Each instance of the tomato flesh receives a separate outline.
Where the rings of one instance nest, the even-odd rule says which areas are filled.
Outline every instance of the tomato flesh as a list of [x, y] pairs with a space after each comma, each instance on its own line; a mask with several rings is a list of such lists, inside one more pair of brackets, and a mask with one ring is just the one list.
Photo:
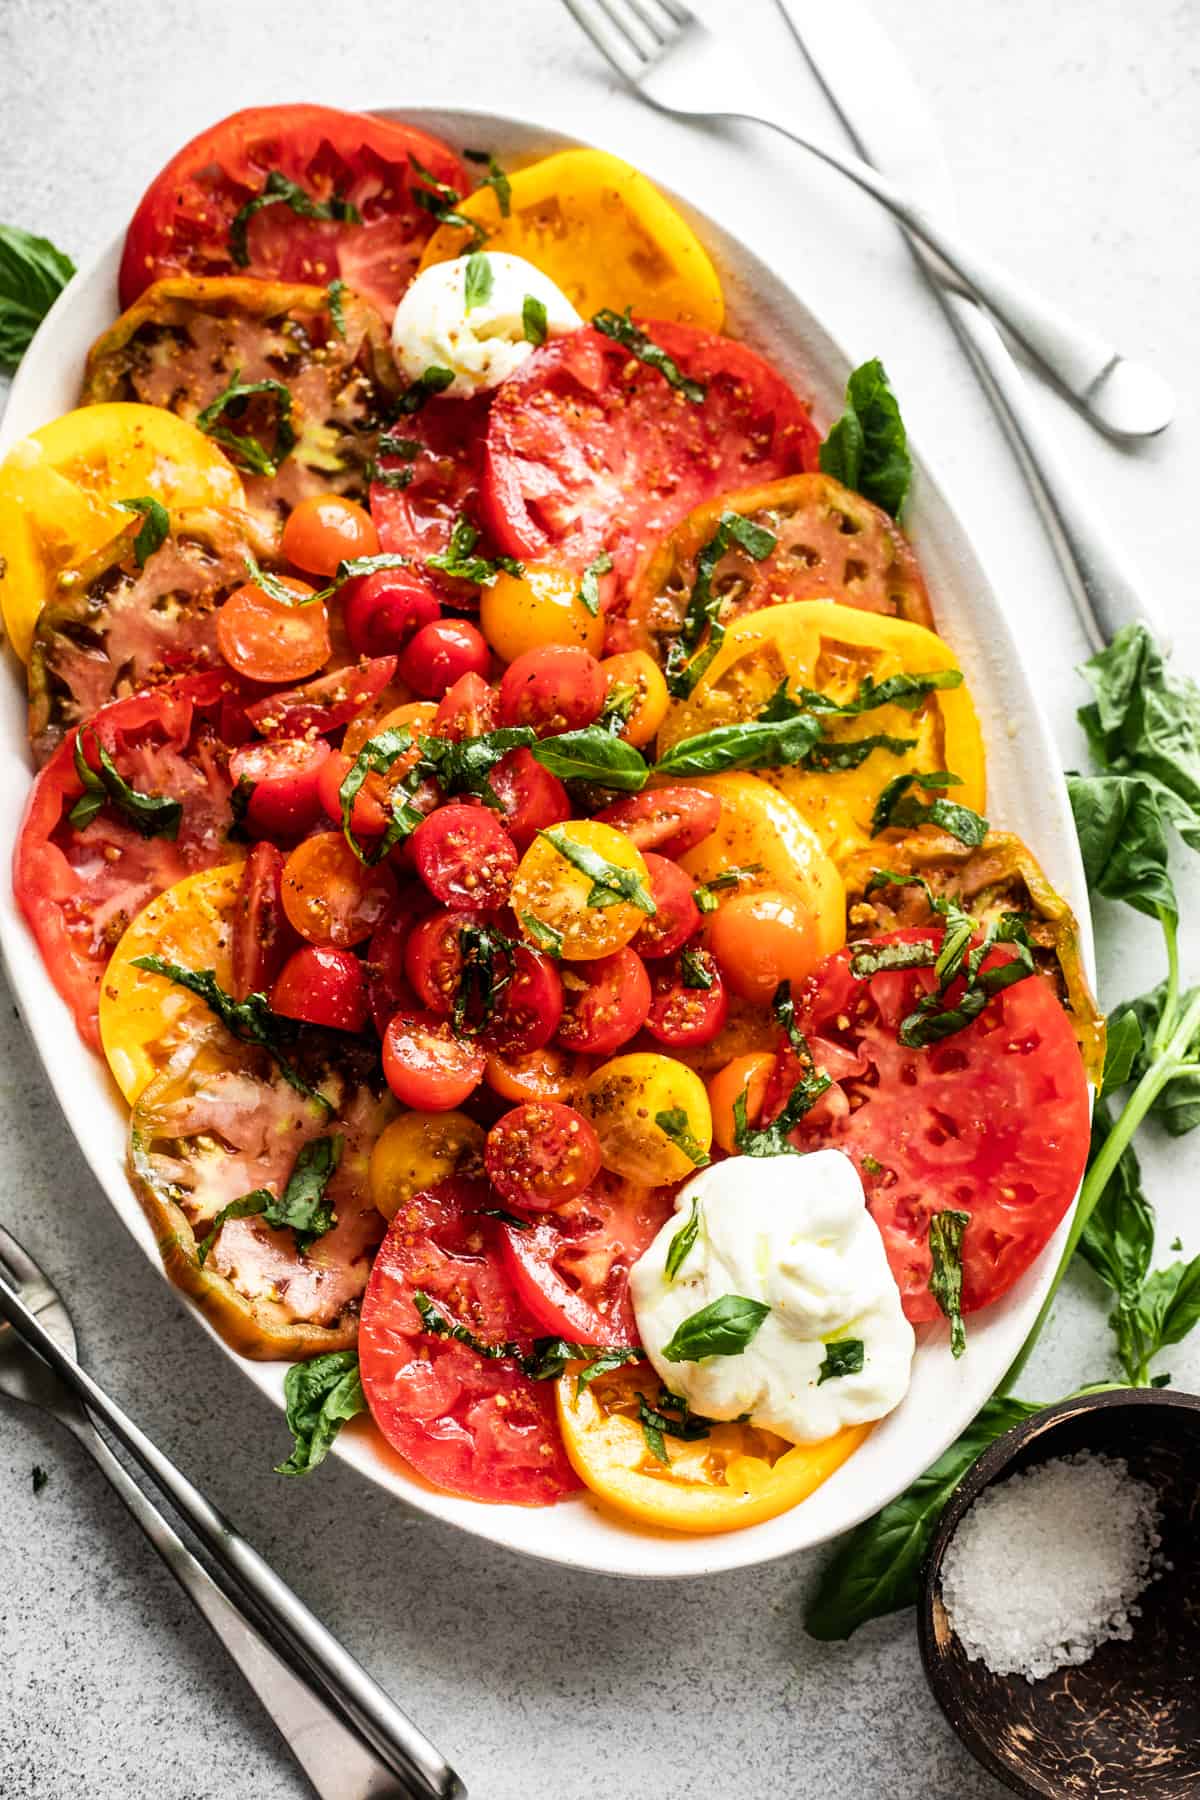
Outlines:
[[281, 891], [284, 857], [277, 847], [264, 841], [254, 845], [243, 867], [233, 925], [231, 953], [234, 997], [243, 1001], [251, 992], [267, 993], [294, 944], [298, 941], [283, 911]]
[[598, 660], [580, 646], [548, 645], [528, 651], [509, 664], [499, 684], [499, 712], [502, 725], [531, 727], [540, 737], [586, 727], [601, 715], [607, 694], [607, 682]]
[[610, 1055], [637, 1033], [648, 1017], [651, 1003], [651, 984], [641, 958], [627, 946], [606, 957], [572, 963], [564, 977], [564, 1012], [558, 1028], [558, 1041], [569, 1050], [598, 1055]]
[[438, 705], [433, 724], [432, 735], [458, 741], [482, 735], [491, 730], [496, 723], [497, 697], [494, 689], [479, 673], [471, 670], [459, 678], [445, 693]]
[[514, 1205], [537, 1210], [555, 1209], [588, 1187], [600, 1171], [601, 1155], [599, 1140], [589, 1121], [577, 1110], [557, 1101], [525, 1103], [504, 1114], [489, 1131], [485, 1148], [485, 1168], [489, 1178], [503, 1198]]
[[[652, 974], [652, 1001], [646, 1021], [646, 1029], [654, 1038], [672, 1048], [699, 1048], [713, 1040], [726, 1022], [729, 1010], [726, 989], [712, 957], [704, 950], [696, 950], [687, 965], [677, 959], [669, 964], [656, 964]], [[696, 979], [701, 973], [709, 979], [707, 987]]]
[[282, 885], [283, 910], [294, 928], [307, 942], [346, 949], [370, 937], [395, 904], [395, 880], [387, 866], [366, 867], [359, 861], [340, 833], [322, 832], [303, 841], [286, 859]]
[[653, 852], [643, 852], [656, 912], [639, 928], [631, 947], [644, 958], [656, 959], [672, 955], [700, 928], [701, 916], [693, 898], [695, 882], [678, 864]]
[[281, 578], [288, 589], [297, 595], [297, 603], [280, 599], [251, 582], [235, 590], [218, 609], [216, 627], [217, 644], [223, 658], [235, 672], [249, 680], [270, 683], [295, 682], [313, 674], [329, 660], [332, 647], [324, 601], [303, 598], [314, 591], [302, 583]]
[[407, 555], [415, 569], [420, 569], [434, 591], [461, 609], [478, 605], [478, 586], [427, 566], [427, 558], [447, 552], [456, 522], [462, 517], [478, 527], [478, 496], [484, 432], [491, 396], [486, 394], [470, 399], [433, 399], [398, 429], [411, 453], [403, 456], [384, 454], [379, 459], [380, 470], [404, 481], [403, 487], [378, 478], [371, 487], [370, 508], [384, 552]]
[[368, 1020], [367, 996], [361, 961], [349, 952], [325, 947], [306, 945], [295, 952], [286, 962], [271, 988], [270, 999], [272, 1011], [310, 1024], [351, 1032], [360, 1032]]
[[296, 737], [328, 734], [351, 722], [381, 694], [396, 673], [395, 656], [382, 656], [339, 670], [292, 689], [266, 696], [245, 707], [245, 717], [259, 734], [266, 737]]
[[519, 859], [515, 845], [493, 814], [483, 807], [452, 803], [439, 808], [418, 827], [409, 840], [416, 869], [434, 897], [446, 904], [481, 911], [493, 910], [506, 902]]
[[696, 788], [669, 786], [622, 798], [595, 814], [598, 820], [622, 830], [643, 853], [652, 850], [674, 860], [694, 848], [715, 830], [721, 818], [721, 802], [716, 796]]
[[484, 1051], [467, 1040], [455, 1039], [446, 1021], [430, 1013], [400, 1013], [389, 1022], [383, 1038], [383, 1064], [386, 1081], [398, 1099], [416, 1110], [437, 1112], [453, 1109], [467, 1099], [481, 1081], [485, 1063]]
[[506, 831], [523, 854], [540, 831], [569, 819], [573, 811], [566, 787], [560, 779], [538, 762], [526, 746], [507, 752], [491, 772], [489, 786], [502, 807], [501, 815]]

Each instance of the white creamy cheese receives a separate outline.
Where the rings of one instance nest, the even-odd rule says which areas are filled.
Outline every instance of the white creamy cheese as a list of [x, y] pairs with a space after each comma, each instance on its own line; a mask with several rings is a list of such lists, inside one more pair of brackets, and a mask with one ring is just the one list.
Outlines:
[[[849, 1425], [876, 1420], [894, 1409], [908, 1389], [915, 1339], [854, 1166], [840, 1150], [762, 1159], [732, 1157], [698, 1173], [677, 1196], [676, 1212], [632, 1270], [630, 1285], [639, 1329], [648, 1358], [671, 1392], [683, 1395], [695, 1412], [717, 1420], [749, 1414], [751, 1422], [796, 1443], [818, 1441]], [[741, 1353], [670, 1362], [662, 1353], [680, 1324], [726, 1294], [769, 1304], [770, 1312]], [[828, 1344], [860, 1339], [863, 1346], [862, 1371], [819, 1379]], [[699, 1202], [700, 1232], [672, 1282], [665, 1275], [670, 1244], [691, 1212], [693, 1198]]]
[[523, 316], [527, 296], [545, 306], [547, 337], [561, 336], [578, 328], [584, 321], [553, 282], [524, 258], [500, 252], [481, 255], [491, 274], [490, 293], [466, 308], [467, 256], [434, 265], [418, 274], [402, 297], [392, 327], [393, 352], [401, 372], [415, 382], [432, 366], [450, 369], [456, 379], [443, 392], [462, 399], [498, 385], [514, 374], [535, 347], [526, 337]]

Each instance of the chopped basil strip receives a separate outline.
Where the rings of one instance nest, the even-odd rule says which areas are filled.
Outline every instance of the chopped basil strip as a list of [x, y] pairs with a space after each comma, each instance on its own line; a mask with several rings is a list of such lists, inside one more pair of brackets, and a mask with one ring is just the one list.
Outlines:
[[578, 599], [592, 617], [598, 616], [600, 609], [599, 577], [611, 572], [613, 567], [612, 557], [607, 551], [603, 551], [591, 562], [582, 575], [577, 595]]
[[[94, 728], [82, 726], [76, 736], [73, 755], [76, 773], [85, 791], [68, 813], [68, 822], [79, 830], [85, 828], [108, 803], [112, 805], [143, 838], [163, 837], [172, 840], [177, 838], [182, 818], [182, 803], [162, 795], [143, 793], [132, 787], [120, 774]], [[100, 767], [99, 772], [91, 767], [83, 747], [83, 731], [89, 729]]]
[[731, 1294], [722, 1296], [681, 1322], [661, 1353], [668, 1362], [696, 1361], [709, 1356], [729, 1356], [743, 1353], [771, 1311], [769, 1305], [746, 1297]]
[[[238, 457], [250, 472], [272, 478], [299, 441], [292, 422], [292, 394], [284, 384], [272, 378], [244, 384], [239, 381], [240, 370], [235, 369], [226, 388], [196, 416], [195, 423], [200, 430]], [[269, 449], [252, 436], [239, 434], [234, 428], [245, 412], [247, 402], [257, 396], [268, 396], [276, 403], [275, 440]]]
[[[775, 1119], [768, 1126], [752, 1128], [748, 1125], [745, 1089], [735, 1099], [733, 1107], [735, 1146], [739, 1153], [755, 1157], [771, 1157], [787, 1154], [802, 1154], [789, 1140], [789, 1134], [832, 1084], [829, 1074], [811, 1067], [793, 1087], [785, 1104]], [[808, 1045], [798, 1033], [803, 1055], [808, 1056]]]
[[730, 770], [771, 768], [803, 764], [824, 735], [820, 721], [811, 715], [801, 714], [790, 720], [775, 722], [752, 722], [726, 725], [680, 740], [654, 765], [655, 773], [677, 777], [712, 774]]
[[578, 1372], [577, 1391], [588, 1385], [600, 1375], [641, 1358], [641, 1351], [630, 1348], [579, 1343], [556, 1337], [535, 1338], [530, 1353], [524, 1353], [517, 1343], [486, 1340], [452, 1318], [440, 1303], [420, 1289], [414, 1289], [413, 1300], [425, 1331], [433, 1336], [459, 1342], [487, 1360], [511, 1360], [531, 1380], [553, 1380], [562, 1375], [569, 1363], [582, 1362], [586, 1366]]
[[702, 404], [706, 397], [706, 386], [684, 376], [672, 358], [645, 332], [631, 321], [631, 307], [626, 307], [623, 315], [606, 308], [594, 315], [592, 323], [596, 329], [628, 350], [637, 360], [661, 373], [670, 386], [680, 392], [693, 404]]
[[[973, 810], [944, 798], [941, 791], [961, 784], [961, 778], [946, 770], [903, 773], [888, 783], [879, 795], [872, 817], [872, 835], [876, 836], [888, 828], [915, 829], [925, 824], [933, 824], [966, 845], [976, 847], [982, 844], [989, 828], [988, 821]], [[911, 791], [915, 786], [937, 795], [932, 801], [922, 801]]]
[[468, 314], [477, 307], [485, 304], [491, 297], [494, 287], [494, 276], [491, 263], [487, 256], [474, 252], [467, 257], [464, 281], [464, 314]]
[[142, 496], [117, 502], [122, 509], [142, 515], [143, 522], [134, 539], [134, 555], [139, 568], [143, 567], [150, 556], [162, 546], [170, 531], [170, 516], [166, 507], [157, 499], [151, 496]]
[[622, 735], [639, 701], [639, 690], [633, 684], [614, 682], [608, 688], [599, 723], [614, 735]]
[[665, 1261], [664, 1274], [668, 1282], [674, 1281], [683, 1263], [696, 1243], [700, 1228], [699, 1198], [693, 1195], [689, 1217], [672, 1238]]
[[47, 239], [30, 234], [19, 227], [0, 225], [0, 369], [10, 371], [16, 368], [40, 324], [75, 271], [74, 261]]
[[309, 1141], [298, 1155], [281, 1197], [262, 1187], [232, 1202], [217, 1213], [208, 1234], [197, 1248], [197, 1263], [203, 1266], [223, 1226], [228, 1220], [260, 1215], [272, 1229], [291, 1229], [295, 1232], [298, 1249], [303, 1253], [314, 1240], [328, 1232], [337, 1220], [332, 1203], [326, 1197], [326, 1187], [340, 1161], [343, 1145], [341, 1134]]
[[852, 372], [846, 388], [846, 410], [819, 448], [820, 469], [897, 518], [900, 513], [911, 482], [912, 466], [904, 425], [882, 363], [874, 358]]
[[808, 1045], [796, 1022], [795, 1007], [790, 980], [784, 979], [777, 986], [772, 997], [772, 1011], [792, 1047], [807, 1055]]
[[362, 863], [369, 866], [380, 861], [395, 844], [408, 837], [422, 821], [423, 815], [410, 803], [411, 793], [421, 780], [420, 763], [390, 788], [387, 798], [391, 816], [387, 829], [375, 844], [368, 848], [361, 845], [354, 833], [352, 823], [355, 799], [370, 773], [387, 774], [398, 759], [410, 751], [413, 745], [412, 734], [405, 728], [383, 730], [365, 743], [340, 784], [339, 795], [343, 833], [348, 844]]
[[858, 1339], [845, 1339], [824, 1343], [825, 1356], [820, 1365], [817, 1386], [821, 1385], [827, 1380], [861, 1372], [865, 1362], [865, 1347], [863, 1341]]
[[704, 1440], [710, 1435], [710, 1423], [692, 1414], [686, 1398], [672, 1394], [663, 1387], [655, 1404], [651, 1405], [643, 1394], [638, 1393], [638, 1417], [648, 1449], [663, 1465], [670, 1462], [664, 1440], [667, 1435], [685, 1442]]
[[736, 866], [722, 871], [704, 884], [697, 885], [693, 891], [693, 899], [701, 913], [711, 913], [717, 909], [716, 894], [724, 889], [737, 886], [744, 880], [752, 879], [763, 872], [763, 864]]
[[[665, 671], [668, 690], [676, 697], [687, 697], [715, 657], [726, 632], [719, 618], [723, 597], [712, 593], [712, 580], [720, 560], [735, 543], [756, 561], [761, 561], [775, 549], [777, 540], [774, 534], [733, 510], [723, 512], [716, 530], [697, 557], [696, 577], [678, 639], [670, 646]], [[703, 650], [697, 650], [707, 626], [709, 638]]]
[[250, 580], [278, 603], [293, 607], [303, 607], [313, 604], [329, 595], [334, 590], [328, 589], [308, 594], [298, 594], [275, 574], [261, 567], [250, 548], [243, 548], [242, 556]]
[[599, 786], [629, 792], [638, 792], [644, 787], [648, 777], [648, 769], [643, 757], [637, 749], [598, 723], [578, 730], [560, 733], [536, 741], [530, 748], [536, 761], [563, 780], [583, 780]]
[[548, 333], [548, 323], [547, 310], [544, 302], [536, 296], [528, 294], [524, 297], [522, 309], [522, 327], [524, 339], [535, 347], [539, 347], [545, 343]]
[[591, 880], [592, 886], [586, 903], [588, 907], [605, 907], [625, 902], [652, 917], [656, 913], [657, 907], [650, 893], [635, 871], [609, 862], [593, 850], [571, 838], [561, 825], [540, 830], [539, 836], [545, 838], [562, 857]]
[[499, 800], [490, 786], [490, 775], [498, 763], [512, 750], [537, 745], [536, 733], [529, 727], [502, 727], [461, 741], [428, 736], [420, 740], [421, 761], [419, 768], [422, 775], [433, 775], [446, 797], [466, 793], [478, 795], [491, 807], [501, 811]]
[[526, 1231], [534, 1228], [534, 1221], [527, 1218], [522, 1218], [501, 1207], [482, 1207], [477, 1209], [479, 1216], [494, 1218], [512, 1228], [521, 1231]]
[[689, 1117], [684, 1108], [672, 1108], [655, 1113], [655, 1124], [688, 1158], [696, 1168], [701, 1168], [710, 1165], [711, 1157], [692, 1132]]
[[357, 1351], [349, 1350], [329, 1353], [292, 1365], [284, 1379], [287, 1421], [295, 1443], [290, 1457], [274, 1471], [279, 1474], [293, 1477], [308, 1474], [324, 1460], [344, 1421], [368, 1410], [360, 1379]]
[[493, 154], [487, 151], [465, 149], [462, 153], [465, 159], [477, 165], [486, 165], [489, 173], [480, 181], [479, 188], [491, 187], [495, 193], [501, 218], [509, 218], [511, 211], [511, 182]]
[[355, 207], [339, 195], [333, 193], [327, 201], [318, 201], [277, 169], [268, 173], [262, 192], [240, 208], [231, 222], [228, 239], [231, 259], [239, 269], [249, 267], [248, 228], [251, 218], [262, 209], [278, 204], [285, 204], [298, 216], [319, 220], [358, 224], [362, 223], [361, 215]]
[[957, 1359], [966, 1349], [966, 1339], [961, 1308], [963, 1271], [962, 1266], [962, 1243], [971, 1215], [964, 1211], [945, 1209], [932, 1215], [929, 1227], [929, 1242], [932, 1259], [932, 1269], [928, 1286], [941, 1311], [950, 1323], [952, 1355]]
[[714, 985], [716, 978], [715, 966], [710, 955], [705, 951], [685, 948], [680, 954], [680, 978], [682, 987], [693, 990], [710, 990]]
[[467, 217], [457, 210], [461, 197], [455, 188], [441, 182], [410, 151], [409, 160], [418, 182], [409, 188], [413, 200], [440, 223], [463, 229], [471, 234], [470, 250], [477, 251], [486, 240], [487, 234], [479, 223]]
[[517, 577], [523, 575], [523, 567], [516, 559], [503, 555], [490, 559], [474, 554], [481, 533], [466, 517], [460, 515], [455, 522], [447, 550], [424, 558], [426, 567], [440, 571], [450, 577], [488, 586], [493, 585], [501, 571]]
[[562, 959], [564, 938], [562, 932], [528, 911], [519, 914], [520, 923], [538, 949], [554, 959]]
[[329, 311], [332, 325], [339, 336], [345, 340], [347, 334], [344, 307], [344, 297], [346, 290], [346, 283], [340, 276], [328, 283], [326, 291]]
[[380, 436], [376, 445], [376, 455], [394, 457], [411, 462], [425, 451], [426, 447], [420, 440], [386, 430]]
[[492, 1022], [501, 996], [511, 983], [515, 972], [513, 956], [516, 947], [512, 940], [494, 926], [480, 922], [464, 926], [459, 932], [460, 972], [451, 1012], [455, 1033], [460, 1037], [476, 1036]]
[[451, 386], [455, 378], [453, 371], [439, 365], [430, 365], [408, 387], [395, 404], [400, 415], [412, 415], [419, 411], [427, 401]]

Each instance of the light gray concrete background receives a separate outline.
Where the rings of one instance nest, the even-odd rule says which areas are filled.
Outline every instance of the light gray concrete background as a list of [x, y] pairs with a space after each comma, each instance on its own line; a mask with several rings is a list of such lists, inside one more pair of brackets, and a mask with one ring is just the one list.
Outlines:
[[[800, 1618], [817, 1557], [683, 1586], [619, 1584], [535, 1565], [409, 1515], [335, 1463], [304, 1485], [271, 1477], [283, 1445], [279, 1415], [233, 1372], [135, 1250], [89, 1178], [7, 1004], [0, 1006], [0, 1215], [47, 1265], [70, 1297], [88, 1364], [176, 1460], [211, 1494], [436, 1739], [480, 1800], [623, 1800], [627, 1796], [854, 1796], [871, 1800], [1000, 1794], [957, 1744], [924, 1689], [910, 1616], [885, 1621], [838, 1648], [806, 1641]], [[1071, 457], [1175, 621], [1179, 660], [1197, 668], [1197, 293], [1200, 289], [1200, 11], [1191, 0], [1008, 0], [876, 0], [942, 126], [967, 218], [985, 244], [1175, 379], [1182, 417], [1163, 441], [1128, 454], [1101, 443], [1050, 398], [1044, 403]], [[119, 0], [0, 0], [0, 218], [46, 232], [81, 258], [122, 225], [147, 178], [188, 135], [235, 106], [290, 97], [356, 103], [453, 98], [479, 106], [601, 109], [605, 141], [620, 151], [643, 124], [629, 98], [611, 91], [556, 0], [342, 1], [335, 9], [258, 0], [124, 4]], [[308, 1790], [249, 1695], [82, 1455], [52, 1426], [0, 1400], [0, 1795], [15, 1800], [291, 1800]], [[750, 136], [720, 154], [773, 197], [792, 268], [802, 250], [807, 288], [854, 352], [884, 356], [914, 431], [936, 456], [1025, 633], [1067, 764], [1083, 755], [1072, 712], [1083, 696], [1071, 670], [1085, 649], [1022, 487], [980, 396], [897, 240], [869, 203], [802, 158]], [[1048, 1399], [1106, 1371], [1107, 1341], [1099, 1295], [1082, 1275], [1070, 1286], [1026, 1389]], [[1177, 1230], [1196, 1251], [1194, 1147], [1150, 1141], [1143, 1158], [1167, 1243]], [[1109, 912], [1100, 917], [1102, 998], [1109, 1004], [1159, 978], [1151, 932]], [[806, 116], [824, 113], [800, 64], [772, 72]], [[1200, 976], [1199, 884], [1191, 878], [1187, 961]], [[1200, 1387], [1196, 1351], [1174, 1358], [1177, 1381]], [[30, 1488], [35, 1462], [51, 1473], [40, 1498]]]

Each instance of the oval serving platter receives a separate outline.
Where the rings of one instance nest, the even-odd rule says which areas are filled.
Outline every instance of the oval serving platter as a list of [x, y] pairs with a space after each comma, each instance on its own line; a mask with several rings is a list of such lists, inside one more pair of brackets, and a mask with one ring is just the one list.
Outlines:
[[[701, 1538], [637, 1528], [582, 1495], [545, 1510], [483, 1505], [434, 1490], [409, 1473], [362, 1420], [342, 1432], [334, 1452], [403, 1503], [499, 1545], [569, 1567], [636, 1578], [681, 1578], [754, 1565], [822, 1544], [878, 1510], [928, 1467], [977, 1412], [1018, 1350], [1047, 1289], [1070, 1215], [1034, 1267], [999, 1303], [972, 1317], [969, 1354], [952, 1363], [943, 1326], [921, 1326], [911, 1389], [904, 1401], [822, 1487], [793, 1511], [745, 1530]], [[949, 505], [914, 444], [918, 473], [905, 525], [918, 547], [939, 625], [959, 656], [980, 712], [988, 751], [990, 819], [1022, 835], [1079, 918], [1085, 968], [1095, 978], [1087, 895], [1058, 755], [998, 597]], [[125, 1176], [125, 1117], [104, 1065], [85, 1048], [50, 981], [6, 878], [0, 896], [0, 948], [10, 987], [67, 1120], [111, 1204], [155, 1268], [162, 1273], [154, 1237]], [[763, 351], [812, 400], [819, 425], [838, 417], [850, 362], [832, 335], [777, 272], [744, 232], [691, 204], [656, 173], [654, 154], [609, 141], [602, 146], [637, 163], [688, 215], [719, 269], [728, 303], [727, 330]], [[0, 456], [20, 437], [75, 406], [87, 347], [117, 314], [118, 239], [73, 279], [46, 319], [20, 367], [0, 427]], [[421, 125], [459, 145], [486, 144], [510, 166], [583, 141], [570, 132], [491, 113], [421, 105], [371, 109]], [[0, 837], [10, 847], [17, 836], [31, 777], [26, 738], [23, 674], [12, 655], [0, 686]], [[193, 1306], [196, 1321], [280, 1408], [284, 1367], [236, 1358]]]

